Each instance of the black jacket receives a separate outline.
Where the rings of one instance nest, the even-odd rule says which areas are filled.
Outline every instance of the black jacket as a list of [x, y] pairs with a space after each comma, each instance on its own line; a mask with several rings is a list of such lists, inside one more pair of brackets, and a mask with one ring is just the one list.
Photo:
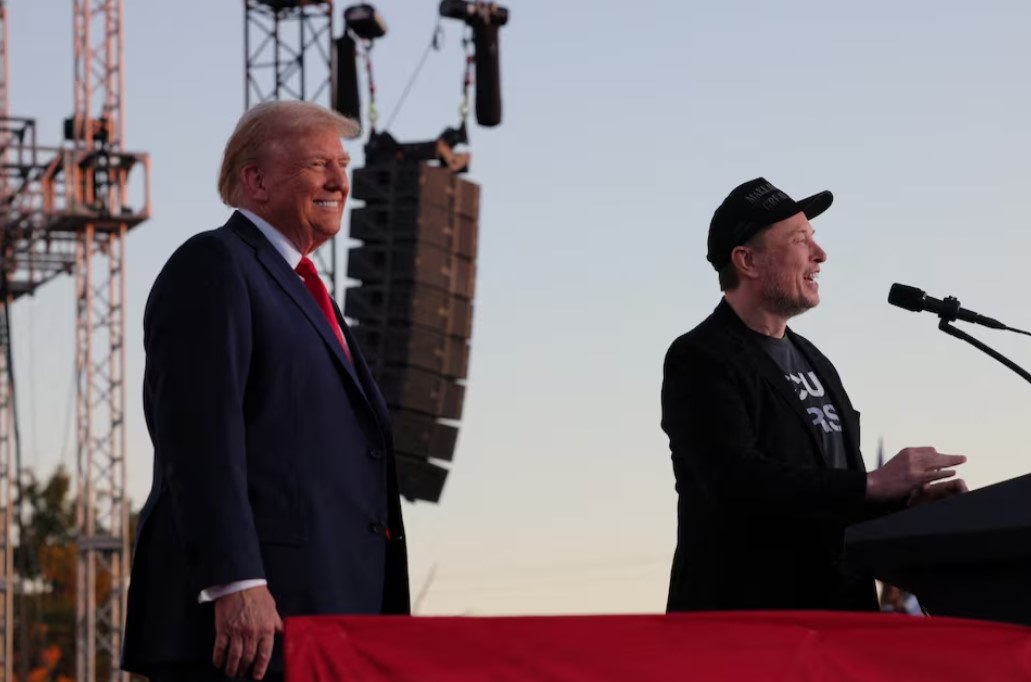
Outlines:
[[667, 609], [671, 611], [730, 609], [816, 609], [875, 610], [877, 605], [873, 578], [849, 566], [843, 554], [843, 531], [847, 525], [884, 512], [887, 508], [865, 502], [865, 471], [860, 452], [859, 413], [854, 409], [831, 362], [808, 341], [788, 329], [788, 334], [812, 365], [838, 409], [850, 464], [847, 470], [827, 467], [820, 442], [790, 383], [756, 338], [724, 300], [704, 322], [672, 343], [665, 360], [662, 393], [662, 427], [668, 435], [679, 497], [678, 543], [673, 563]]

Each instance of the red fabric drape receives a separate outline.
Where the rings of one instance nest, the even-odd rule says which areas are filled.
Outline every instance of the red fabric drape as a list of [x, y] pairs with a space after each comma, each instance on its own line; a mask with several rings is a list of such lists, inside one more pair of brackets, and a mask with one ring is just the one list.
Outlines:
[[855, 614], [820, 612], [730, 612], [663, 615], [466, 618], [462, 617], [303, 617], [286, 620], [286, 682], [338, 680], [361, 682], [515, 682], [524, 680], [566, 682], [657, 682], [692, 680], [800, 681], [805, 682], [903, 680], [1006, 682], [1031, 679], [1031, 628], [957, 619], [912, 617], [890, 614]]

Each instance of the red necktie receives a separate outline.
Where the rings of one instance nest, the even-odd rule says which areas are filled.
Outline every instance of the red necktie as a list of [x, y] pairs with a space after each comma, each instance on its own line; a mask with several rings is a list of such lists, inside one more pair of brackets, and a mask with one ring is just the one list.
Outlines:
[[302, 278], [306, 287], [315, 299], [317, 304], [334, 331], [349, 362], [352, 361], [350, 353], [335, 315], [329, 294], [312, 261], [308, 257], [303, 257], [295, 270]]

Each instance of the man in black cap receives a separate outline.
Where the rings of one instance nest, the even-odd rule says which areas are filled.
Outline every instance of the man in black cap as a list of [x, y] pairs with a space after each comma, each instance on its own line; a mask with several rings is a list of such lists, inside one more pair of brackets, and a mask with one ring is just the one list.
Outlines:
[[824, 191], [797, 202], [766, 180], [760, 177], [736, 187], [717, 209], [710, 224], [707, 258], [717, 271], [724, 298], [705, 321], [673, 342], [665, 358], [662, 392], [662, 427], [669, 437], [679, 499], [678, 543], [673, 563], [667, 609], [671, 611], [729, 609], [803, 609], [878, 610], [873, 577], [848, 564], [842, 552], [845, 526], [917, 502], [965, 491], [962, 480], [950, 478], [966, 457], [942, 454], [929, 447], [905, 448], [879, 469], [867, 474], [860, 451], [859, 414], [853, 407], [831, 362], [812, 343], [788, 329], [788, 320], [820, 303], [818, 275], [827, 255], [816, 242], [810, 221], [831, 206], [833, 194]]

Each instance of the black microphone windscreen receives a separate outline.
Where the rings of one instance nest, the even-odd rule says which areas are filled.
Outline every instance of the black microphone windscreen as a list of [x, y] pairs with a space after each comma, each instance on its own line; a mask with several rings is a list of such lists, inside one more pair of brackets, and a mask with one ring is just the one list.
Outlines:
[[482, 126], [491, 127], [499, 124], [502, 117], [499, 58], [498, 26], [494, 24], [474, 26], [474, 37], [476, 73], [475, 77], [476, 97], [475, 105], [477, 122]]
[[922, 304], [925, 297], [925, 292], [915, 287], [896, 283], [891, 286], [888, 298], [888, 302], [893, 305], [915, 312], [919, 312], [924, 309]]
[[465, 0], [442, 0], [439, 6], [439, 15], [443, 17], [465, 20], [470, 16], [470, 11], [475, 12], [474, 6]]
[[356, 58], [356, 44], [346, 31], [342, 36], [335, 41], [335, 67], [334, 71], [335, 87], [333, 94], [333, 108], [338, 112], [360, 124], [361, 116], [359, 85]]

